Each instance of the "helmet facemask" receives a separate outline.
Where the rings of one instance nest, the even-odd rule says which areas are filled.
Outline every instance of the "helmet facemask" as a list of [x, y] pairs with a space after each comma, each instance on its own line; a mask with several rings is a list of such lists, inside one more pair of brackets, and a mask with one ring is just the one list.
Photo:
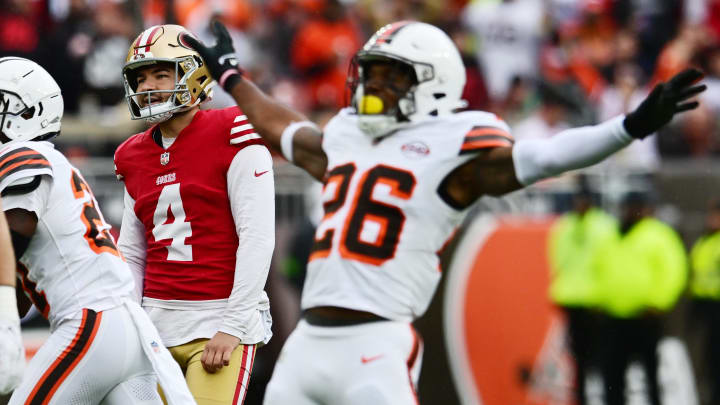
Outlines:
[[[202, 63], [200, 59], [193, 56], [188, 56], [177, 60], [158, 59], [142, 60], [136, 63], [126, 65], [123, 73], [126, 96], [132, 119], [144, 119], [150, 123], [156, 123], [166, 121], [176, 112], [185, 111], [197, 105], [206, 99], [207, 95], [204, 90], [200, 95], [192, 96], [191, 91], [198, 91], [199, 85], [193, 86], [190, 81], [195, 80], [201, 83], [212, 79], [206, 76], [195, 77]], [[138, 85], [137, 77], [139, 69], [160, 65], [167, 62], [174, 76], [174, 88], [168, 89], [137, 91]], [[169, 95], [165, 101], [152, 103], [151, 99], [158, 95]], [[145, 102], [140, 102], [143, 97]]]
[[[5, 89], [0, 89], [0, 144], [15, 141], [45, 141], [59, 135], [59, 130], [60, 120], [59, 116], [49, 120], [49, 115], [41, 116], [48, 111], [41, 100], [36, 105], [28, 106], [24, 100], [15, 92]], [[59, 102], [62, 111], [62, 99], [51, 101], [55, 103]], [[59, 94], [53, 97], [58, 98]]]
[[352, 61], [349, 77], [349, 87], [351, 94], [351, 105], [356, 111], [359, 117], [358, 125], [365, 133], [374, 138], [385, 136], [410, 123], [410, 116], [415, 113], [415, 93], [418, 83], [416, 71], [411, 63], [392, 57], [364, 52], [360, 52]]
[[[372, 58], [398, 61], [411, 68], [416, 79], [415, 85], [410, 88], [404, 96], [398, 100], [397, 106], [400, 116], [386, 118], [384, 125], [374, 125], [372, 130], [364, 125], [371, 116], [359, 111], [359, 126], [371, 136], [383, 136], [405, 125], [451, 114], [467, 105], [462, 96], [466, 75], [461, 56], [451, 38], [437, 27], [424, 23], [409, 21], [399, 21], [380, 28], [368, 41], [357, 55], [360, 70], [364, 61]], [[357, 94], [353, 94], [355, 108], [362, 99]], [[373, 120], [381, 121], [376, 115]], [[355, 87], [359, 88], [362, 83], [358, 83]]]

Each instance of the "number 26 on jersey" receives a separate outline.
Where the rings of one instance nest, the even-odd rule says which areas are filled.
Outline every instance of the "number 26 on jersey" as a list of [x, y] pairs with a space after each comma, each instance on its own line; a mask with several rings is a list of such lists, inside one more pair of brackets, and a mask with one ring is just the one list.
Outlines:
[[[342, 232], [339, 241], [338, 251], [342, 257], [378, 266], [394, 256], [405, 221], [405, 215], [399, 207], [375, 199], [373, 195], [378, 186], [383, 185], [389, 189], [389, 195], [402, 200], [410, 200], [417, 181], [411, 172], [384, 165], [378, 165], [362, 173], [358, 173], [354, 162], [334, 167], [327, 175], [324, 190], [334, 190], [333, 194], [323, 205], [325, 214], [322, 222], [331, 218], [347, 203], [351, 204], [341, 227], [325, 229], [323, 235], [317, 235], [311, 254], [310, 260], [326, 257], [330, 254], [333, 238], [336, 231]], [[355, 175], [361, 176], [354, 197], [348, 199], [351, 180]]]

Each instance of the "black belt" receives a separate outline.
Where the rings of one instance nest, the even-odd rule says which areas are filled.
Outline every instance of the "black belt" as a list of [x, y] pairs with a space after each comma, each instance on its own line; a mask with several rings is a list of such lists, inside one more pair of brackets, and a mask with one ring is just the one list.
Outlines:
[[302, 318], [308, 323], [315, 326], [331, 327], [350, 326], [379, 321], [387, 321], [388, 319], [375, 315], [370, 314], [369, 316], [361, 318], [344, 318], [328, 317], [312, 312], [305, 310], [302, 314]]

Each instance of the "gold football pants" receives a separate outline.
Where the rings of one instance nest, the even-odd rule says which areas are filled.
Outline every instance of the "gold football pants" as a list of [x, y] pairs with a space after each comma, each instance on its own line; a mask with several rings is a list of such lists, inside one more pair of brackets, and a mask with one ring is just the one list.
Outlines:
[[205, 371], [201, 362], [201, 357], [206, 344], [210, 339], [198, 339], [185, 344], [168, 348], [173, 357], [180, 366], [185, 376], [189, 388], [198, 405], [239, 405], [243, 403], [251, 375], [256, 345], [246, 345], [240, 344], [232, 353], [229, 366], [224, 366], [219, 370], [211, 374]]

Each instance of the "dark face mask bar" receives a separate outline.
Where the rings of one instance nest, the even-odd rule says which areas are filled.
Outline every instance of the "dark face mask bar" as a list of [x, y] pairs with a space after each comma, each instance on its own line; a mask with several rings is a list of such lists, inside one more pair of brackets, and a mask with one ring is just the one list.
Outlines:
[[29, 110], [29, 107], [22, 102], [23, 108], [16, 112], [10, 112], [11, 97], [8, 96], [14, 96], [17, 100], [21, 100], [20, 96], [12, 91], [4, 90], [0, 90], [0, 115], [2, 118], [0, 121], [0, 131], [5, 128], [5, 124], [8, 116], [19, 116]]

